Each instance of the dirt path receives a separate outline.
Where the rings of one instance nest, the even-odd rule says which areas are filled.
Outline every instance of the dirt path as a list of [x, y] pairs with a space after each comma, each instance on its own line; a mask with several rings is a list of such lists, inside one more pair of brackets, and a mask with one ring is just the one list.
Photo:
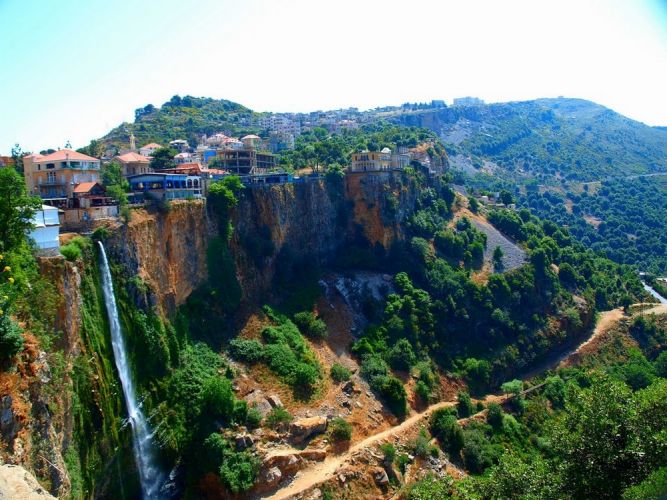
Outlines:
[[[368, 437], [352, 446], [341, 454], [328, 456], [324, 461], [297, 473], [291, 483], [279, 490], [259, 497], [268, 500], [279, 500], [291, 498], [331, 479], [339, 469], [351, 460], [356, 453], [396, 436], [406, 434], [411, 427], [420, 423], [431, 415], [436, 410], [456, 405], [456, 401], [445, 401], [433, 405], [422, 412], [414, 414], [398, 425]], [[558, 366], [569, 358], [576, 355], [585, 347], [606, 331], [613, 325], [625, 316], [622, 308], [612, 310], [602, 312], [591, 335], [574, 349], [566, 351], [548, 362], [525, 374], [522, 378], [527, 380], [547, 370]], [[667, 305], [662, 304], [645, 311], [642, 314], [667, 314]], [[503, 396], [493, 395], [487, 395], [484, 401], [498, 401]]]

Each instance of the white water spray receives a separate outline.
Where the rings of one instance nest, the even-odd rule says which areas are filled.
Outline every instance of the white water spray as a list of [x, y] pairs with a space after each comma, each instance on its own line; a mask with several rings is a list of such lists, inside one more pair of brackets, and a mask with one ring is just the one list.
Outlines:
[[107, 258], [103, 244], [98, 242], [101, 258], [101, 269], [103, 292], [109, 321], [114, 357], [122, 388], [132, 430], [134, 456], [139, 474], [143, 499], [159, 499], [159, 492], [162, 476], [160, 469], [156, 464], [151, 431], [147, 421], [137, 401], [135, 390], [127, 357], [125, 344], [119, 320], [111, 275]]

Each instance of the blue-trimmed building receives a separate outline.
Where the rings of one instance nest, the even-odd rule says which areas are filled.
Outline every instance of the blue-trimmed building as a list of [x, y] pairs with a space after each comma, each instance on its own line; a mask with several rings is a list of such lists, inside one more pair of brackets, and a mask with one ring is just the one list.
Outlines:
[[148, 194], [155, 198], [166, 200], [173, 200], [195, 198], [203, 198], [204, 182], [199, 176], [195, 176], [184, 174], [161, 173], [156, 172], [136, 175], [127, 177], [131, 190], [135, 195], [135, 197]]

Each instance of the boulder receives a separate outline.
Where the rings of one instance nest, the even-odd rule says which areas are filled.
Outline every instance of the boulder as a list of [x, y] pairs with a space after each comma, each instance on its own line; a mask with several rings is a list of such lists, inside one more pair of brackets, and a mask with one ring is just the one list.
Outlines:
[[274, 487], [278, 485], [282, 479], [282, 474], [281, 470], [277, 467], [273, 467], [268, 469], [264, 475], [263, 480], [264, 485], [270, 487]]
[[319, 434], [325, 432], [327, 428], [327, 418], [319, 416], [313, 416], [315, 417], [306, 418], [295, 421], [290, 425], [290, 435], [293, 441], [297, 443], [302, 442], [314, 434]]
[[273, 394], [271, 395], [270, 395], [266, 398], [269, 403], [273, 408], [282, 407], [283, 407], [282, 401], [281, 400], [278, 395], [274, 394]]
[[389, 484], [389, 477], [384, 469], [380, 467], [375, 467], [372, 472], [373, 478], [375, 482], [379, 487], [383, 487]]
[[235, 436], [235, 443], [237, 450], [241, 451], [252, 446], [254, 443], [252, 436], [248, 434], [240, 434]]
[[248, 404], [249, 407], [255, 407], [261, 413], [263, 417], [267, 415], [271, 410], [272, 406], [266, 398], [261, 390], [256, 390], [244, 396], [244, 399]]
[[55, 500], [55, 498], [43, 488], [31, 474], [22, 467], [14, 465], [6, 465], [0, 465], [0, 499], [42, 500]]

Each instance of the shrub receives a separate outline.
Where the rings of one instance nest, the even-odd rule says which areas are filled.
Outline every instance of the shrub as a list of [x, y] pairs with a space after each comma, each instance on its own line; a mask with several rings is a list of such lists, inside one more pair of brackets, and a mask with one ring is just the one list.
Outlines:
[[439, 409], [434, 412], [430, 421], [430, 429], [432, 434], [439, 440], [441, 447], [454, 456], [458, 455], [464, 444], [463, 432], [455, 417], [449, 409]]
[[333, 441], [337, 442], [350, 441], [352, 434], [352, 428], [351, 424], [344, 419], [340, 417], [335, 417], [329, 425], [329, 432], [330, 436]]
[[261, 424], [263, 418], [261, 413], [256, 407], [252, 407], [248, 409], [246, 417], [246, 425], [249, 429], [253, 429], [258, 428]]
[[474, 474], [482, 474], [486, 469], [492, 465], [497, 458], [496, 450], [490, 445], [483, 433], [475, 429], [465, 431], [464, 436], [465, 445], [462, 450], [463, 461], [467, 469]]
[[391, 411], [399, 418], [403, 417], [407, 412], [407, 397], [405, 389], [402, 382], [394, 376], [387, 376], [376, 379], [376, 383], [371, 386], [382, 395]]
[[425, 458], [433, 453], [432, 449], [433, 447], [430, 443], [430, 436], [425, 428], [421, 428], [419, 433], [415, 441], [413, 446], [414, 454], [419, 457]]
[[237, 338], [230, 341], [229, 348], [230, 355], [235, 359], [247, 362], [252, 364], [261, 361], [264, 355], [264, 346], [259, 341], [255, 340], [241, 339]]
[[458, 392], [457, 401], [458, 399], [457, 408], [459, 417], [466, 418], [474, 413], [474, 407], [470, 395], [466, 392]]
[[293, 351], [286, 344], [272, 344], [265, 346], [264, 354], [267, 364], [272, 371], [281, 376], [286, 377], [292, 376], [297, 365], [298, 361]]
[[61, 254], [69, 261], [76, 261], [82, 258], [82, 252], [80, 247], [76, 245], [71, 241], [69, 244], [61, 246], [60, 249]]
[[220, 477], [223, 483], [231, 492], [237, 494], [248, 490], [254, 485], [259, 469], [260, 463], [258, 458], [250, 453], [245, 451], [241, 452], [235, 452], [231, 451], [226, 454], [219, 471]]
[[422, 380], [418, 380], [415, 387], [415, 392], [420, 399], [425, 403], [428, 403], [431, 395], [431, 390], [428, 385], [423, 382]]
[[416, 363], [416, 356], [409, 341], [406, 339], [399, 339], [394, 346], [390, 349], [388, 357], [389, 363], [393, 369], [407, 371]]
[[361, 375], [370, 382], [372, 386], [374, 379], [388, 375], [389, 371], [388, 365], [386, 363], [378, 354], [373, 354], [365, 357], [362, 362], [361, 369]]
[[266, 416], [265, 421], [265, 425], [271, 429], [275, 429], [291, 422], [293, 418], [291, 414], [286, 410], [282, 407], [276, 407]]
[[503, 424], [503, 411], [500, 405], [496, 403], [490, 403], [488, 408], [487, 421], [494, 429], [498, 430], [502, 428]]
[[4, 312], [0, 316], [0, 360], [3, 360], [11, 358], [23, 349], [24, 340], [20, 326], [14, 321]]
[[383, 459], [385, 463], [390, 464], [394, 462], [396, 455], [396, 449], [394, 445], [390, 443], [382, 443], [379, 448], [383, 455]]
[[349, 369], [338, 363], [334, 363], [331, 367], [330, 371], [331, 377], [334, 381], [338, 383], [349, 380], [351, 376], [351, 372]]
[[302, 333], [303, 334], [311, 338], [322, 338], [326, 337], [327, 333], [326, 325], [323, 320], [316, 318], [312, 312], [304, 311], [305, 312], [300, 312], [294, 315], [294, 322]]
[[312, 390], [313, 386], [319, 381], [319, 371], [313, 366], [306, 363], [299, 363], [296, 368], [294, 374], [294, 384], [296, 387], [303, 388], [307, 390]]
[[409, 488], [406, 496], [407, 500], [431, 500], [449, 498], [451, 497], [451, 488], [454, 481], [448, 476], [441, 479], [437, 478], [433, 473], [429, 473], [427, 476], [411, 485]]

